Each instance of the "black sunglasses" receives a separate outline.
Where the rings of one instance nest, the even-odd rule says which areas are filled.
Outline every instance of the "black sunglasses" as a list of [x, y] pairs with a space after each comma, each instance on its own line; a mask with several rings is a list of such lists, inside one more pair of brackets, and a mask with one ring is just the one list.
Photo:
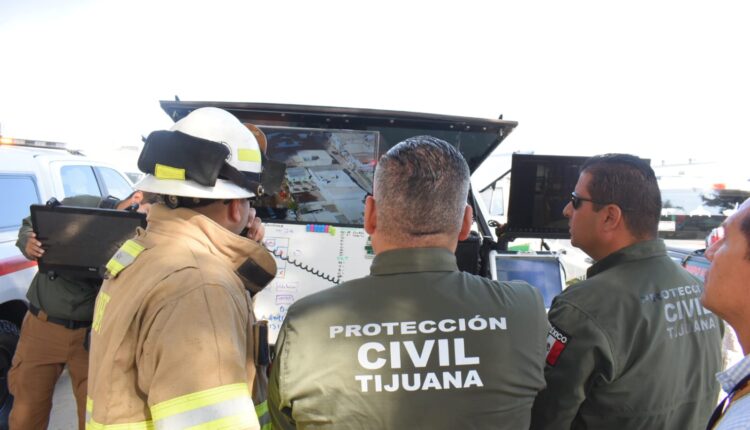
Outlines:
[[574, 192], [571, 193], [570, 201], [572, 205], [575, 210], [579, 209], [581, 202], [586, 201], [590, 202], [594, 204], [603, 205], [613, 204], [618, 206], [623, 211], [630, 211], [631, 209], [623, 207], [616, 203], [608, 203], [596, 201], [591, 199], [585, 198], [579, 196]]
[[586, 201], [596, 204], [602, 205], [606, 205], [608, 203], [598, 202], [596, 201], [591, 199], [585, 198], [579, 196], [574, 192], [571, 193], [570, 201], [572, 205], [575, 210], [579, 209], [581, 202]]

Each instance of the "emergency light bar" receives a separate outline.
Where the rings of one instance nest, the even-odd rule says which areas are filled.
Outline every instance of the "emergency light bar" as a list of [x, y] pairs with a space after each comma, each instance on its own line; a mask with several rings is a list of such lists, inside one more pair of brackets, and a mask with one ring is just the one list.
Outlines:
[[43, 148], [62, 149], [66, 149], [66, 144], [61, 142], [41, 141], [37, 140], [33, 140], [19, 139], [8, 137], [0, 137], [0, 145], [10, 145], [19, 146], [34, 147]]

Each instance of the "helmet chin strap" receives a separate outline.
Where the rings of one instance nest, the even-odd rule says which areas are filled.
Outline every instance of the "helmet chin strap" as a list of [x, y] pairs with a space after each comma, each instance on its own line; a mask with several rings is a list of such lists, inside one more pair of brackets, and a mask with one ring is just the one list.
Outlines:
[[179, 207], [190, 208], [195, 208], [208, 205], [217, 200], [214, 199], [200, 198], [193, 197], [189, 197], [170, 195], [164, 196], [164, 201], [165, 205], [172, 209], [175, 209]]
[[222, 166], [219, 172], [219, 176], [224, 178], [241, 187], [251, 192], [255, 193], [256, 196], [260, 196], [264, 194], [264, 188], [260, 181], [261, 179], [261, 175], [257, 173], [244, 173], [238, 170], [233, 166], [225, 162]]

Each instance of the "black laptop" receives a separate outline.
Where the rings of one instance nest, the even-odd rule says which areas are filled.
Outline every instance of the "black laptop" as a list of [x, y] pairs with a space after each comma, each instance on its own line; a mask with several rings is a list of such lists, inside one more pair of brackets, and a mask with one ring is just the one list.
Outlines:
[[135, 235], [136, 227], [146, 227], [146, 215], [141, 213], [108, 209], [59, 206], [31, 205], [31, 218], [37, 238], [42, 242], [45, 253], [38, 261], [39, 271], [49, 275], [58, 275], [88, 278], [103, 278], [104, 266], [124, 242]]

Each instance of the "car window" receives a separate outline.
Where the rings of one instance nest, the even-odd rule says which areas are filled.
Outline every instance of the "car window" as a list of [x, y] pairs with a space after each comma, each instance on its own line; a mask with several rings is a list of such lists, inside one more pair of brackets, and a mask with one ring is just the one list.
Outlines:
[[105, 167], [97, 167], [106, 187], [106, 193], [119, 199], [123, 199], [129, 196], [133, 190], [131, 184], [126, 181], [120, 173], [113, 169]]
[[131, 181], [134, 184], [138, 183], [145, 175], [144, 173], [140, 172], [125, 172], [125, 173]]
[[82, 195], [102, 196], [102, 194], [91, 166], [83, 165], [74, 165], [70, 166], [65, 166], [61, 168], [61, 176], [65, 195], [62, 197], [68, 197]]
[[0, 175], [0, 199], [3, 203], [3, 208], [0, 212], [0, 231], [15, 230], [21, 227], [22, 219], [29, 216], [30, 212], [29, 206], [32, 204], [37, 204], [41, 203], [36, 183], [32, 175]]
[[505, 216], [503, 194], [503, 189], [500, 185], [496, 187], [489, 187], [480, 193], [482, 197], [487, 208], [492, 216]]

